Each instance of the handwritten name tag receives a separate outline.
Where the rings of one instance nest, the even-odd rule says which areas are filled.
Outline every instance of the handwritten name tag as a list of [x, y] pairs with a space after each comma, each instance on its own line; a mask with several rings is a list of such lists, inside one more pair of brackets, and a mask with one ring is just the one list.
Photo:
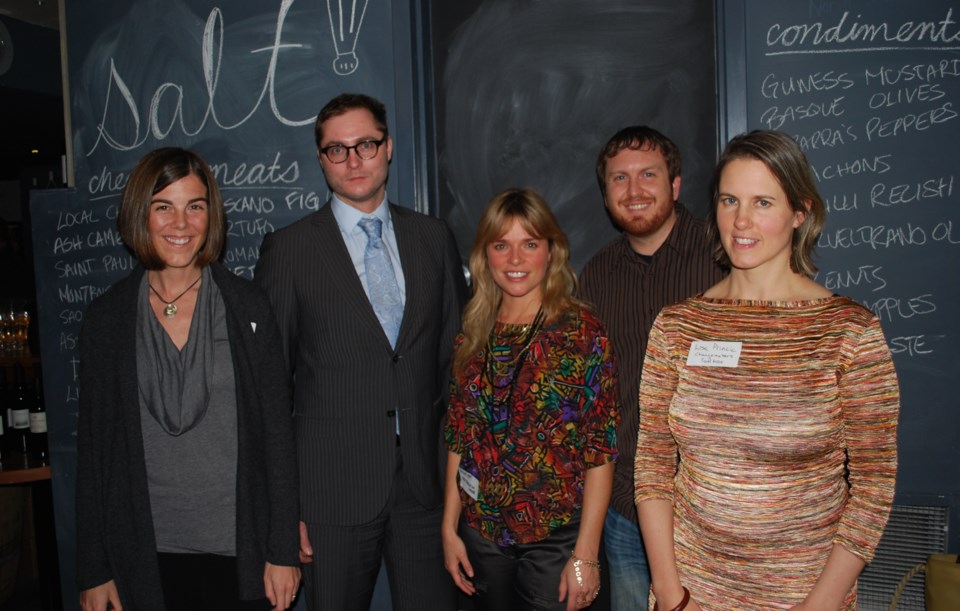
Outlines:
[[479, 482], [477, 477], [466, 471], [461, 467], [458, 469], [460, 478], [460, 486], [472, 499], [477, 500], [479, 495]]
[[717, 367], [737, 367], [742, 348], [742, 342], [704, 341], [694, 341], [691, 345], [686, 364], [690, 366]]

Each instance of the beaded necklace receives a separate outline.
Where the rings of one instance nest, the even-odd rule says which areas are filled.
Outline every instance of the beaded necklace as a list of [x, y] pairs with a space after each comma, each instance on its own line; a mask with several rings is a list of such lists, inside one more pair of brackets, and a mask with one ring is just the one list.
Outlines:
[[[495, 408], [506, 407], [506, 420], [509, 421], [510, 408], [515, 390], [517, 381], [526, 361], [532, 341], [542, 327], [545, 316], [541, 305], [532, 323], [526, 327], [522, 337], [520, 350], [514, 358], [506, 361], [495, 358], [497, 354], [504, 355], [508, 354], [513, 350], [511, 345], [501, 346], [497, 345], [495, 330], [491, 330], [484, 354], [484, 361], [485, 385], [489, 385], [490, 405]], [[496, 366], [498, 364], [509, 367], [510, 373], [509, 378], [503, 383], [497, 384]], [[507, 393], [501, 392], [507, 388]]]

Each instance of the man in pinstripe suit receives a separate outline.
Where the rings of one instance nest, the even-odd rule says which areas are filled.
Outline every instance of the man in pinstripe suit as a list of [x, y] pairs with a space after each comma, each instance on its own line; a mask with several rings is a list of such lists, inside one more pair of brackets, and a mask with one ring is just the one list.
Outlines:
[[[294, 397], [301, 484], [301, 550], [308, 601], [311, 610], [368, 610], [381, 559], [386, 563], [394, 610], [455, 609], [454, 587], [444, 569], [440, 532], [442, 501], [439, 428], [445, 410], [450, 354], [466, 292], [460, 258], [452, 235], [444, 222], [386, 202], [386, 184], [392, 148], [383, 104], [365, 95], [343, 94], [330, 101], [318, 114], [315, 131], [319, 160], [333, 197], [317, 212], [264, 238], [254, 278], [269, 294], [283, 334], [287, 358], [295, 379]], [[394, 325], [382, 307], [385, 285], [391, 304], [399, 297]], [[380, 251], [377, 270], [371, 267], [371, 247]], [[383, 229], [377, 239], [368, 234], [370, 222]]]

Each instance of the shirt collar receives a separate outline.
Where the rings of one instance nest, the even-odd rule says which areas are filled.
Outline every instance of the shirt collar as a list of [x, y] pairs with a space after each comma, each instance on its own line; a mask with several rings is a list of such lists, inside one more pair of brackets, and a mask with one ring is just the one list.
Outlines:
[[683, 240], [688, 232], [687, 227], [692, 220], [692, 216], [680, 202], [675, 202], [676, 221], [670, 233], [661, 248], [666, 245], [677, 252], [681, 252], [689, 245], [689, 240]]
[[332, 212], [339, 226], [344, 233], [350, 233], [356, 228], [359, 221], [364, 218], [379, 218], [383, 224], [384, 229], [391, 227], [391, 218], [386, 197], [384, 199], [372, 213], [368, 214], [360, 211], [348, 204], [344, 202], [334, 194], [331, 198], [331, 206]]

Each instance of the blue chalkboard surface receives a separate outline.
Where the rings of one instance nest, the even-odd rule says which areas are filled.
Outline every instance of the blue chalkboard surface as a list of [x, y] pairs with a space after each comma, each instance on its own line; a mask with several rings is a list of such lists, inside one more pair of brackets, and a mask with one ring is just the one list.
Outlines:
[[947, 507], [949, 516], [949, 548], [960, 547], [960, 399], [960, 174], [957, 170], [957, 145], [960, 137], [960, 5], [945, 0], [905, 1], [775, 2], [740, 0], [721, 3], [726, 136], [757, 128], [782, 130], [794, 136], [809, 157], [828, 207], [828, 221], [818, 245], [820, 271], [817, 280], [835, 292], [852, 296], [878, 314], [894, 357], [902, 391], [897, 505]]
[[663, 132], [677, 144], [683, 157], [682, 201], [699, 217], [707, 211], [707, 186], [717, 152], [717, 120], [713, 0], [632, 0], [521, 2], [510, 0], [468, 0], [431, 3], [431, 21], [437, 170], [432, 188], [465, 256], [472, 242], [478, 218], [488, 200], [506, 187], [535, 187], [547, 199], [571, 243], [571, 259], [577, 270], [617, 232], [606, 216], [595, 175], [595, 164], [600, 149], [615, 132], [628, 125], [647, 124]]
[[315, 154], [313, 123], [318, 109], [328, 100], [342, 91], [359, 91], [380, 98], [387, 107], [395, 143], [389, 188], [391, 199], [412, 207], [417, 203], [413, 186], [418, 165], [417, 118], [410, 115], [416, 93], [411, 8], [406, 1], [333, 0], [321, 2], [238, 0], [223, 4], [207, 0], [132, 1], [90, 0], [65, 4], [66, 13], [75, 189], [32, 192], [32, 210], [42, 358], [49, 419], [55, 508], [65, 609], [76, 609], [74, 519], [75, 434], [78, 410], [77, 341], [86, 306], [136, 265], [119, 238], [115, 223], [120, 196], [130, 170], [141, 156], [157, 146], [185, 146], [196, 150], [212, 165], [226, 201], [229, 227], [224, 263], [238, 275], [251, 278], [263, 234], [297, 220], [324, 204], [328, 193]]

